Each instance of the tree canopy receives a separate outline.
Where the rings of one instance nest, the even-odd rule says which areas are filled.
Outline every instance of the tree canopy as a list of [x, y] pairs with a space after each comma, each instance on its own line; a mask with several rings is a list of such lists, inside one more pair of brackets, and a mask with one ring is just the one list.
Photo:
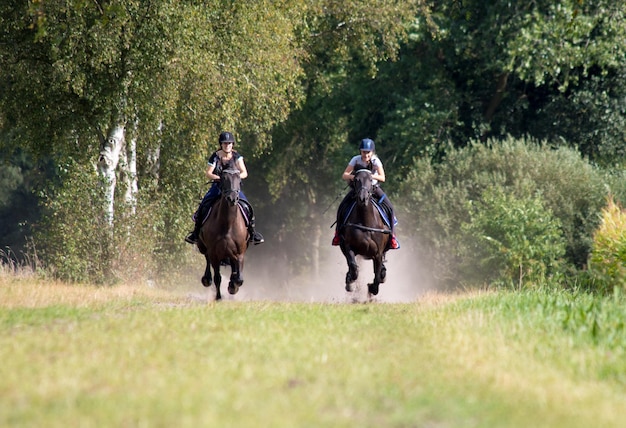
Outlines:
[[[504, 1], [297, 0], [241, 2], [218, 0], [210, 2], [158, 0], [67, 1], [37, 0], [29, 3], [6, 0], [0, 6], [0, 178], [4, 184], [0, 197], [7, 207], [18, 192], [34, 194], [44, 218], [55, 221], [37, 223], [40, 247], [66, 233], [66, 227], [89, 229], [101, 209], [81, 211], [81, 207], [101, 201], [103, 213], [109, 205], [113, 235], [110, 249], [133, 240], [119, 229], [139, 220], [153, 231], [148, 252], [176, 257], [198, 197], [205, 190], [203, 169], [220, 131], [234, 131], [251, 173], [246, 186], [256, 197], [260, 217], [272, 217], [269, 233], [292, 232], [296, 240], [307, 239], [324, 221], [324, 211], [343, 190], [340, 175], [360, 138], [373, 138], [386, 168], [388, 193], [411, 186], [412, 172], [426, 161], [445, 162], [452, 149], [512, 137], [572, 148], [598, 165], [624, 165], [626, 117], [626, 27], [623, 6], [610, 0], [543, 0], [527, 3]], [[93, 195], [75, 187], [78, 183], [91, 183]], [[277, 202], [285, 197], [294, 202], [278, 211]], [[56, 248], [54, 254], [69, 253], [68, 248]], [[102, 251], [102, 258], [111, 258], [111, 251]]]

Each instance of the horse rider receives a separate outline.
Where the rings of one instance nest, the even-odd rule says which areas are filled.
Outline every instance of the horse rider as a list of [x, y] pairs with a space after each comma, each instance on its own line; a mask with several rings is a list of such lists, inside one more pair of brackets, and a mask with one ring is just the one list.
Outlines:
[[[214, 152], [209, 158], [206, 173], [207, 178], [213, 182], [193, 216], [195, 223], [194, 230], [184, 239], [187, 243], [196, 244], [199, 238], [199, 233], [205, 216], [214, 202], [220, 197], [221, 193], [219, 183], [221, 173], [227, 164], [232, 163], [239, 169], [241, 180], [245, 179], [248, 175], [247, 169], [242, 155], [233, 149], [235, 142], [234, 135], [230, 132], [222, 132], [219, 136], [218, 142], [221, 148]], [[240, 199], [246, 202], [250, 209], [250, 215], [248, 227], [250, 235], [250, 240], [256, 245], [263, 243], [264, 239], [262, 235], [255, 230], [255, 219], [252, 207], [243, 192], [242, 190], [239, 194]]]
[[346, 195], [340, 204], [337, 213], [337, 218], [335, 232], [332, 242], [332, 246], [338, 246], [340, 242], [339, 230], [343, 224], [347, 210], [356, 197], [352, 182], [354, 178], [354, 168], [357, 163], [364, 164], [372, 173], [373, 190], [372, 194], [375, 199], [383, 208], [389, 216], [389, 221], [391, 229], [391, 238], [389, 244], [389, 249], [399, 249], [400, 245], [395, 235], [394, 227], [397, 222], [394, 212], [394, 208], [389, 199], [378, 183], [385, 181], [385, 174], [382, 162], [379, 157], [375, 154], [375, 142], [369, 138], [361, 139], [359, 146], [360, 154], [352, 157], [342, 175], [342, 179], [349, 182], [351, 189]]

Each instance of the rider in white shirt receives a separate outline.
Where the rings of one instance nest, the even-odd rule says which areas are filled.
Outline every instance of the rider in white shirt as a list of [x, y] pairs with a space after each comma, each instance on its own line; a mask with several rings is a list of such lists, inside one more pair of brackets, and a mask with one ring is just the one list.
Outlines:
[[[394, 212], [393, 206], [379, 184], [385, 181], [385, 171], [381, 160], [375, 153], [375, 142], [369, 138], [361, 139], [359, 146], [360, 154], [352, 157], [342, 175], [343, 180], [350, 182], [354, 179], [354, 168], [357, 163], [366, 165], [372, 173], [373, 192], [372, 194], [375, 199], [390, 215], [389, 221], [392, 233], [389, 245], [389, 249], [399, 249], [400, 245], [395, 235], [394, 227], [397, 222]], [[332, 241], [332, 246], [338, 246], [340, 243], [339, 229], [343, 224], [344, 220], [342, 217], [349, 205], [355, 198], [354, 190], [351, 186], [351, 189], [341, 202], [337, 214], [337, 219], [334, 237]]]

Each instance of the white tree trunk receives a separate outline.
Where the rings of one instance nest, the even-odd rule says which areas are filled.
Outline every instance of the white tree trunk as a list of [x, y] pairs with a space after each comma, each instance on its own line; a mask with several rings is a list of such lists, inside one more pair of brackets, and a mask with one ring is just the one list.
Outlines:
[[114, 197], [117, 180], [116, 177], [116, 170], [120, 159], [120, 155], [125, 148], [125, 125], [120, 123], [114, 126], [107, 136], [102, 145], [98, 162], [98, 172], [103, 180], [104, 192], [104, 198], [105, 218], [110, 225], [113, 225], [114, 213]]
[[135, 134], [129, 143], [128, 152], [128, 156], [129, 160], [128, 165], [128, 179], [130, 182], [128, 185], [125, 198], [130, 207], [132, 216], [136, 213], [137, 198], [138, 190], [137, 163], [137, 153], [136, 149], [137, 145], [137, 138]]
[[137, 127], [136, 122], [133, 128], [132, 138], [128, 139], [126, 146], [120, 151], [120, 161], [119, 165], [122, 179], [125, 186], [124, 202], [129, 209], [131, 215], [135, 215], [136, 211], [138, 188], [137, 161], [137, 153], [136, 149], [137, 143], [136, 131]]

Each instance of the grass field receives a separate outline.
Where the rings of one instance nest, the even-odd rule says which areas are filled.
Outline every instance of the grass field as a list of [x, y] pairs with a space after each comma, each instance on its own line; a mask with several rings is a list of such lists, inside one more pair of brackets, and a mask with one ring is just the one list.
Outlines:
[[97, 287], [46, 283], [34, 279], [0, 276], [0, 426], [50, 427], [450, 427], [620, 427], [626, 419], [626, 369], [623, 300], [547, 292], [508, 293], [428, 294], [411, 303], [316, 303], [261, 301], [226, 301], [211, 304], [176, 290], [133, 286]]

